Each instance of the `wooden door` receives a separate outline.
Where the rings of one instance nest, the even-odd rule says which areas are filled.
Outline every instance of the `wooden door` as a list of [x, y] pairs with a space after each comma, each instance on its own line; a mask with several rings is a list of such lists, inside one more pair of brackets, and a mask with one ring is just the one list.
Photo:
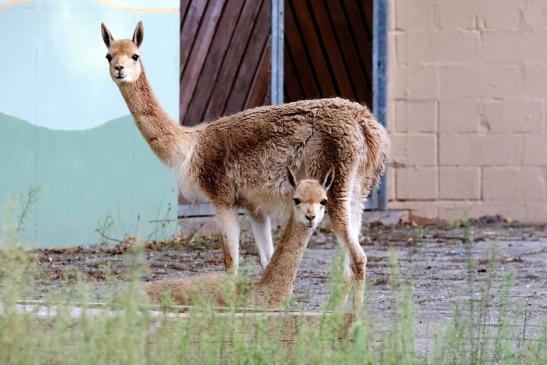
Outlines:
[[[253, 107], [270, 104], [271, 36], [271, 12], [272, 0], [182, 0], [180, 10], [180, 124], [190, 126]], [[372, 74], [373, 40], [372, 26], [373, 0], [284, 0], [284, 102], [304, 99], [340, 96], [363, 103], [372, 109], [373, 89]], [[212, 212], [209, 206], [179, 208], [179, 215], [206, 215]], [[368, 208], [376, 207], [376, 197], [374, 193]]]
[[181, 0], [180, 59], [180, 123], [189, 127], [204, 121], [210, 121], [224, 115], [229, 115], [245, 109], [270, 103], [269, 90], [270, 56], [271, 0]]
[[365, 104], [372, 107], [372, 52], [373, 48], [372, 25], [373, 0], [286, 0], [284, 9], [285, 15], [285, 70], [284, 85], [285, 102], [303, 99], [339, 96]]

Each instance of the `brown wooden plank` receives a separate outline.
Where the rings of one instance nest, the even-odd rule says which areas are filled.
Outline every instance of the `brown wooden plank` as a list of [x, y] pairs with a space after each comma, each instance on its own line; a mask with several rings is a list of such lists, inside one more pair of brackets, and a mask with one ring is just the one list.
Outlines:
[[245, 102], [244, 109], [246, 109], [262, 105], [268, 92], [271, 67], [271, 36], [269, 36], [261, 56], [260, 62], [251, 85], [249, 93]]
[[368, 76], [371, 81], [370, 91], [371, 95], [371, 99], [368, 104], [372, 109], [372, 81], [373, 77], [372, 72], [373, 35], [373, 0], [358, 0], [359, 8], [361, 12], [361, 16], [366, 20], [364, 23], [368, 38], [370, 42], [370, 47], [366, 47], [365, 52], [370, 57], [367, 57], [371, 65], [369, 70], [368, 68]]
[[244, 104], [254, 75], [258, 66], [262, 50], [269, 36], [271, 27], [271, 10], [270, 1], [264, 1], [259, 13], [245, 52], [239, 67], [235, 81], [233, 85], [224, 109], [224, 115], [230, 115], [240, 111], [244, 108]]
[[284, 28], [285, 32], [284, 37], [284, 72], [283, 93], [285, 101], [293, 101], [303, 99], [303, 89], [301, 84], [300, 75], [297, 74], [296, 70], [295, 61], [292, 54], [291, 43], [289, 40], [289, 34], [293, 38], [299, 31], [290, 7], [285, 0], [285, 21]]
[[271, 87], [270, 89], [269, 84], [268, 82], [267, 92], [263, 101], [262, 105], [271, 105]]
[[244, 0], [228, 0], [220, 19], [203, 68], [198, 80], [195, 91], [189, 103], [184, 123], [186, 125], [194, 125], [200, 123], [203, 119], [208, 102], [215, 90], [216, 82], [222, 63], [226, 61], [225, 56], [233, 36], [237, 36], [236, 27], [243, 6]]
[[313, 59], [313, 66], [319, 82], [321, 97], [336, 96], [336, 90], [320, 44], [318, 36], [307, 6], [305, 0], [286, 1], [292, 9], [296, 21], [300, 26], [304, 39], [303, 44], [305, 45], [312, 61]]
[[180, 107], [183, 118], [183, 122], [186, 118], [186, 112], [189, 104], [194, 93], [197, 82], [209, 50], [220, 16], [225, 4], [225, 0], [211, 0], [205, 12], [195, 40], [195, 44], [188, 59], [187, 66], [183, 71], [181, 82], [180, 101]]
[[370, 101], [370, 85], [366, 77], [366, 71], [361, 65], [358, 52], [356, 48], [357, 45], [353, 42], [353, 37], [348, 27], [346, 18], [340, 2], [336, 1], [327, 1], [328, 10], [334, 26], [336, 38], [345, 61], [356, 100], [366, 102]]
[[[235, 78], [237, 73], [238, 66], [242, 58], [253, 29], [254, 25], [257, 20], [257, 15], [262, 7], [260, 5], [268, 7], [270, 1], [262, 1], [246, 1], [240, 17], [236, 27], [238, 36], [233, 38], [225, 57], [227, 61], [223, 63], [215, 86], [215, 90], [210, 99], [204, 116], [204, 120], [212, 120], [221, 116], [228, 98]], [[262, 2], [267, 4], [262, 5]]]
[[321, 40], [329, 63], [331, 67], [337, 87], [340, 96], [346, 97], [351, 99], [355, 99], [354, 93], [349, 78], [348, 71], [346, 67], [334, 33], [332, 25], [330, 21], [328, 12], [323, 1], [314, 1], [311, 8], [321, 36]]
[[182, 79], [183, 70], [186, 66], [190, 54], [195, 42], [194, 42], [208, 1], [199, 1], [185, 0], [190, 4], [186, 15], [182, 20], [180, 38], [180, 78]]
[[373, 0], [355, 0], [358, 4], [361, 17], [366, 20], [364, 24], [367, 32], [368, 39], [372, 42], [373, 40], [373, 36], [372, 32], [373, 26]]
[[[284, 75], [284, 99], [289, 102], [304, 99], [305, 97], [304, 91], [302, 89], [300, 81], [301, 76], [296, 72], [296, 68], [294, 65], [294, 60], [292, 54], [292, 50], [289, 45], [285, 42]], [[292, 28], [287, 31], [292, 31]], [[316, 90], [317, 94], [320, 91]]]
[[[361, 18], [358, 2], [362, 0], [348, 0], [343, 2], [345, 13], [348, 20], [348, 25], [352, 31], [356, 49], [359, 51], [360, 61], [367, 73], [367, 77], [371, 86], [369, 87], [372, 91], [372, 41], [368, 36], [364, 25], [365, 19]], [[369, 1], [371, 0], [364, 0]]]
[[[185, 18], [188, 12], [188, 10], [191, 0], [181, 0], [180, 11], [180, 17], [179, 40], [179, 85], [180, 83], [180, 78], [182, 74], [183, 57], [185, 57], [183, 50], [184, 49], [183, 45], [182, 34], [183, 30], [183, 26], [185, 23]], [[183, 116], [179, 107], [179, 123], [182, 124]], [[179, 103], [180, 105], [180, 98]], [[180, 89], [180, 84], [179, 87]]]
[[302, 91], [297, 99], [291, 98], [291, 101], [301, 99], [305, 95], [306, 98], [320, 97], [319, 87], [317, 83], [316, 77], [313, 73], [314, 69], [310, 58], [302, 39], [301, 31], [296, 22], [292, 7], [288, 6], [285, 13], [285, 40], [289, 55], [293, 59], [289, 61], [293, 63], [294, 72], [289, 72], [285, 78], [285, 82], [292, 84], [298, 83]]
[[180, 31], [182, 31], [182, 26], [184, 23], [185, 17], [190, 4], [191, 0], [181, 0], [180, 5]]

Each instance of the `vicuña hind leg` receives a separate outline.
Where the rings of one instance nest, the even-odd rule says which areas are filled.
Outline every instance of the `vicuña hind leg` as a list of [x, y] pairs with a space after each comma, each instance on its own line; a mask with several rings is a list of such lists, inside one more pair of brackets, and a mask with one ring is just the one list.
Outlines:
[[262, 268], [266, 268], [272, 256], [274, 248], [273, 247], [273, 243], [271, 231], [271, 225], [269, 217], [264, 215], [260, 213], [253, 213], [249, 212], [251, 226], [255, 241], [259, 254], [260, 261]]
[[329, 206], [329, 214], [331, 218], [332, 226], [333, 230], [337, 237], [339, 242], [343, 244], [350, 259], [345, 259], [345, 265], [344, 272], [346, 276], [345, 280], [347, 284], [352, 286], [353, 290], [353, 303], [354, 311], [358, 312], [363, 308], [367, 258], [359, 242], [357, 231], [352, 225], [352, 212], [350, 207], [350, 203], [347, 199], [343, 200], [339, 199], [333, 205]]
[[237, 210], [232, 208], [215, 207], [216, 216], [218, 221], [220, 230], [222, 235], [222, 242], [224, 253], [225, 266], [228, 272], [237, 273], [239, 261], [239, 242], [240, 228]]
[[353, 283], [353, 302], [354, 308], [362, 308], [363, 306], [365, 290], [366, 268], [367, 257], [360, 244], [360, 240], [363, 210], [364, 208], [361, 199], [360, 190], [354, 192], [351, 204], [351, 217], [350, 228], [353, 242], [356, 242], [357, 246], [363, 254], [364, 261], [363, 268], [363, 280], [355, 280]]
[[338, 235], [338, 244], [345, 249], [345, 254], [344, 252], [343, 270], [344, 286], [342, 289], [342, 294], [340, 300], [342, 304], [348, 303], [348, 298], [352, 287], [353, 279], [353, 273], [351, 267], [351, 261], [347, 250], [344, 242]]

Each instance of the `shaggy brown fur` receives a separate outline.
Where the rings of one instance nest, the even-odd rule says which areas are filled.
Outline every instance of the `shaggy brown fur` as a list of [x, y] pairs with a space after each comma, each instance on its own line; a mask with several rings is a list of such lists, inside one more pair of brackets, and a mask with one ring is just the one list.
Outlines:
[[[266, 106], [248, 110], [191, 128], [176, 125], [165, 113], [153, 95], [140, 61], [131, 61], [142, 41], [142, 24], [138, 24], [133, 41], [125, 40], [115, 41], [103, 25], [103, 38], [110, 52], [117, 56], [109, 62], [111, 75], [119, 87], [142, 135], [161, 160], [176, 171], [182, 195], [192, 201], [210, 201], [214, 206], [226, 244], [227, 269], [237, 270], [239, 253], [239, 227], [237, 208], [245, 208], [249, 214], [262, 265], [266, 266], [273, 251], [269, 215], [289, 216], [291, 189], [284, 178], [287, 167], [313, 178], [323, 177], [331, 165], [335, 167], [336, 180], [329, 192], [328, 211], [334, 232], [350, 256], [346, 260], [346, 274], [348, 282], [353, 282], [358, 293], [354, 298], [363, 298], [366, 256], [359, 243], [363, 200], [378, 181], [385, 168], [389, 146], [389, 137], [367, 108], [357, 103], [338, 98], [300, 101], [276, 106]], [[363, 303], [359, 300], [355, 304], [359, 306]]]
[[227, 293], [234, 293], [239, 296], [240, 289], [238, 287], [235, 276], [222, 272], [214, 272], [181, 279], [173, 279], [153, 282], [144, 284], [144, 289], [153, 303], [161, 303], [165, 298], [169, 298], [179, 305], [189, 305], [200, 304], [199, 301], [202, 300], [222, 306], [227, 306], [231, 304], [229, 298], [227, 298]]

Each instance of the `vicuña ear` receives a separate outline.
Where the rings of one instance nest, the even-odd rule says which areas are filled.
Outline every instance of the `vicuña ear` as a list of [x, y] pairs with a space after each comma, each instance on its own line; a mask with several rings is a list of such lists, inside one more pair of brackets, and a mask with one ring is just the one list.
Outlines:
[[332, 166], [327, 173], [322, 183], [323, 188], [327, 191], [330, 189], [334, 180], [335, 172], [335, 170]]
[[110, 46], [114, 40], [114, 39], [112, 35], [104, 23], [101, 23], [101, 32], [103, 40], [107, 48], [111, 47]]
[[290, 167], [287, 167], [287, 178], [290, 185], [295, 189], [296, 189], [297, 181], [295, 176]]
[[136, 26], [133, 36], [132, 40], [139, 49], [141, 45], [143, 40], [144, 35], [142, 21], [139, 21]]

